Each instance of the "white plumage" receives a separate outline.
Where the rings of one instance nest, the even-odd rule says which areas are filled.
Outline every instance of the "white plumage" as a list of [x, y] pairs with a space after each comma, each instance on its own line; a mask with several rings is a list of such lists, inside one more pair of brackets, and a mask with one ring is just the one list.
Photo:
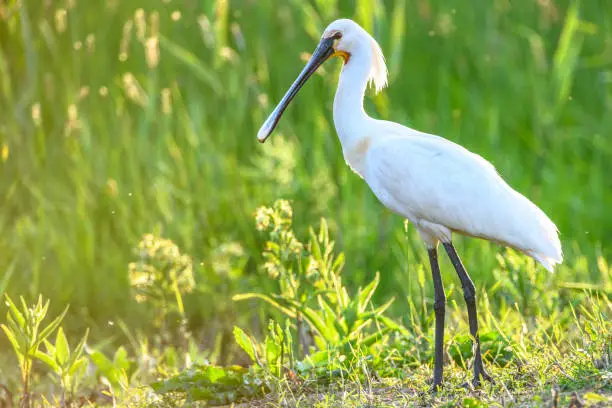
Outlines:
[[333, 118], [347, 164], [364, 179], [382, 204], [412, 222], [427, 245], [435, 288], [436, 336], [433, 390], [442, 385], [445, 295], [438, 264], [437, 246], [441, 241], [460, 278], [467, 306], [471, 334], [475, 340], [474, 369], [473, 385], [479, 385], [481, 378], [492, 381], [483, 366], [479, 343], [475, 287], [452, 245], [452, 234], [456, 233], [481, 238], [512, 247], [534, 258], [550, 271], [562, 260], [562, 251], [556, 226], [535, 204], [509, 186], [499, 175], [493, 166], [483, 158], [446, 139], [417, 131], [393, 122], [373, 119], [366, 114], [363, 108], [364, 94], [370, 82], [378, 92], [387, 85], [387, 71], [382, 51], [374, 39], [352, 20], [336, 20], [327, 27], [317, 48], [305, 68], [259, 131], [258, 138], [262, 143], [270, 135], [288, 105], [306, 81], [324, 61], [333, 56], [341, 56], [344, 61], [334, 102]]
[[[366, 181], [374, 193], [384, 205], [413, 223], [428, 246], [434, 246], [438, 241], [450, 242], [451, 231], [493, 241], [515, 248], [534, 258], [549, 270], [562, 261], [562, 251], [555, 225], [536, 205], [510, 187], [498, 174], [492, 165], [481, 157], [446, 139], [417, 131], [393, 122], [372, 119], [364, 112], [362, 100], [369, 80], [379, 89], [386, 85], [386, 69], [380, 48], [367, 32], [350, 20], [338, 20], [330, 25], [326, 31], [343, 30], [344, 34], [337, 47], [351, 55], [342, 70], [334, 103], [334, 120], [347, 163]], [[347, 38], [345, 48], [341, 48]]]
[[[363, 157], [356, 159], [347, 154], [347, 161], [366, 181], [374, 193], [384, 205], [412, 222], [428, 246], [432, 247], [439, 241], [450, 242], [452, 232], [491, 240], [517, 249], [536, 259], [549, 270], [562, 260], [561, 248], [555, 225], [536, 205], [510, 187], [498, 174], [491, 164], [460, 146], [439, 137], [424, 134], [389, 122], [369, 121], [363, 127], [365, 135], [373, 127], [384, 130], [384, 136], [372, 139]], [[361, 142], [369, 136], [362, 136], [357, 143]]]

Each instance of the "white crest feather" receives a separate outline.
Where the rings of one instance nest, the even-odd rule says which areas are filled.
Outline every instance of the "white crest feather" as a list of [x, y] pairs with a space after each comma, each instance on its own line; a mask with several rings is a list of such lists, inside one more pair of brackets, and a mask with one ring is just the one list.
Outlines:
[[387, 68], [382, 50], [379, 44], [370, 36], [371, 45], [372, 49], [372, 55], [371, 70], [369, 76], [369, 83], [373, 85], [376, 92], [377, 93], [387, 86], [388, 76]]

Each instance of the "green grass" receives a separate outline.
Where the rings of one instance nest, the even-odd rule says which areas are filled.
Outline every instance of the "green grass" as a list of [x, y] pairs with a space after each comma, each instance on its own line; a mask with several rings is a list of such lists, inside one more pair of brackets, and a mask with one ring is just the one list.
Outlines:
[[[264, 239], [252, 220], [256, 208], [283, 197], [292, 201], [296, 236], [305, 237], [309, 227], [325, 216], [338, 249], [345, 253], [344, 283], [353, 291], [371, 281], [379, 270], [381, 281], [373, 300], [378, 305], [396, 297], [387, 314], [413, 330], [422, 345], [404, 344], [395, 348], [416, 356], [416, 362], [395, 376], [398, 386], [421, 389], [429, 369], [433, 293], [424, 247], [413, 228], [385, 209], [344, 162], [330, 116], [339, 64], [330, 62], [304, 87], [267, 145], [256, 143], [257, 129], [304, 64], [301, 53], [312, 52], [324, 27], [336, 17], [353, 17], [379, 40], [390, 68], [390, 88], [365, 102], [372, 116], [396, 121], [452, 140], [489, 159], [510, 184], [538, 204], [559, 227], [566, 260], [552, 275], [494, 244], [456, 237], [455, 244], [479, 290], [484, 332], [505, 327], [508, 338], [558, 336], [568, 347], [555, 350], [550, 340], [535, 341], [526, 355], [538, 354], [536, 344], [564, 361], [580, 341], [585, 309], [574, 318], [571, 307], [580, 312], [595, 295], [603, 316], [609, 316], [611, 284], [612, 194], [612, 16], [605, 1], [496, 1], [469, 8], [460, 0], [337, 1], [329, 0], [98, 1], [70, 0], [61, 1], [9, 0], [0, 4], [0, 192], [0, 294], [50, 297], [53, 316], [71, 304], [64, 326], [69, 339], [74, 342], [90, 327], [89, 345], [112, 356], [121, 344], [135, 362], [144, 360], [139, 339], [158, 336], [155, 305], [135, 302], [130, 285], [129, 264], [138, 260], [137, 244], [149, 232], [170, 239], [193, 261], [194, 291], [183, 295], [185, 324], [198, 341], [199, 356], [223, 365], [242, 359], [231, 339], [234, 324], [263, 337], [268, 316], [280, 317], [263, 303], [232, 302], [232, 295], [245, 292], [274, 293], [278, 286], [261, 268]], [[460, 288], [449, 262], [443, 260], [443, 277], [452, 311], [446, 322], [457, 336], [468, 333]], [[17, 390], [18, 367], [12, 356], [0, 352], [0, 383]], [[561, 377], [539, 367], [530, 386], [542, 393]], [[7, 340], [0, 337], [0, 350], [9, 350]], [[359, 391], [361, 380], [346, 386]], [[134, 384], [149, 380], [134, 374]], [[582, 392], [597, 385], [574, 386]], [[344, 398], [336, 389], [327, 397]]]

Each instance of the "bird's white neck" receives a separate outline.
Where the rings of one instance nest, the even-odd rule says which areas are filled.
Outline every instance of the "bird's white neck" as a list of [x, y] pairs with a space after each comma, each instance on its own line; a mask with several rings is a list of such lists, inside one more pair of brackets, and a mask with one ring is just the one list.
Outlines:
[[365, 93], [368, 83], [372, 57], [372, 50], [365, 46], [359, 48], [350, 56], [349, 60], [345, 63], [341, 72], [334, 101], [333, 111], [333, 115], [335, 127], [344, 150], [349, 148], [365, 136], [363, 132], [366, 122], [372, 120], [366, 113], [363, 107], [363, 102]]

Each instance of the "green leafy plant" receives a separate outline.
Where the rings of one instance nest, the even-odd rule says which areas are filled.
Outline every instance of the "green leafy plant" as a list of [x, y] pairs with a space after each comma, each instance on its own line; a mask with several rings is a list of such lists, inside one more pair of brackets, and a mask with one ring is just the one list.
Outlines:
[[92, 361], [97, 366], [97, 375], [103, 378], [104, 382], [109, 386], [115, 395], [128, 388], [129, 384], [128, 372], [131, 366], [131, 362], [124, 347], [120, 346], [115, 352], [111, 360], [98, 350], [94, 350], [89, 353]]
[[[287, 201], [279, 200], [270, 208], [261, 207], [256, 216], [258, 229], [269, 232], [269, 236], [263, 256], [265, 260], [263, 268], [279, 285], [279, 293], [268, 295], [257, 293], [248, 293], [234, 296], [234, 300], [261, 299], [273, 306], [289, 318], [284, 328], [274, 321], [270, 321], [265, 339], [260, 343], [237, 326], [233, 328], [235, 341], [249, 357], [254, 364], [249, 371], [208, 365], [197, 365], [165, 381], [154, 383], [152, 389], [161, 394], [179, 393], [189, 401], [200, 400], [219, 403], [233, 402], [244, 396], [253, 396], [257, 392], [273, 389], [286, 372], [294, 370], [306, 374], [314, 368], [326, 373], [345, 368], [359, 360], [369, 360], [372, 347], [381, 344], [386, 335], [392, 332], [405, 332], [404, 328], [384, 315], [392, 300], [379, 307], [372, 306], [372, 297], [379, 283], [379, 273], [366, 287], [359, 288], [354, 298], [349, 295], [340, 278], [344, 258], [342, 254], [335, 256], [326, 221], [322, 218], [318, 234], [310, 228], [310, 240], [306, 246], [295, 237], [291, 227], [292, 208]], [[302, 349], [307, 358], [296, 362], [293, 338], [294, 332], [301, 340]]]
[[268, 328], [268, 333], [265, 338], [264, 342], [260, 345], [242, 330], [238, 327], [234, 327], [234, 336], [237, 343], [255, 364], [275, 377], [280, 378], [283, 372], [284, 363], [285, 359], [293, 360], [292, 347], [292, 337], [289, 325], [283, 330], [280, 325], [272, 320], [270, 320]]
[[[329, 367], [332, 356], [337, 356], [336, 365], [343, 366], [352, 362], [347, 356], [358, 356], [355, 350], [360, 349], [368, 355], [368, 349], [382, 340], [385, 335], [393, 331], [406, 331], [398, 324], [383, 315], [394, 299], [378, 307], [374, 307], [371, 300], [380, 280], [379, 274], [366, 286], [358, 289], [356, 296], [351, 297], [343, 284], [340, 276], [344, 261], [343, 253], [336, 256], [326, 221], [322, 219], [317, 234], [311, 227], [308, 245], [302, 244], [295, 236], [292, 229], [292, 208], [286, 200], [277, 200], [271, 208], [263, 207], [258, 210], [256, 216], [257, 229], [267, 232], [269, 237], [263, 256], [265, 260], [264, 268], [279, 284], [279, 294], [244, 293], [234, 296], [234, 300], [262, 299], [294, 321], [298, 340], [302, 347], [303, 355], [309, 355], [313, 346], [319, 351], [298, 366], [303, 370], [322, 365]], [[312, 341], [307, 337], [305, 333], [311, 334]], [[273, 327], [270, 333], [277, 333]], [[304, 321], [307, 327], [301, 326]]]
[[[500, 366], [504, 367], [511, 363], [516, 356], [514, 351], [515, 345], [497, 331], [488, 331], [479, 334], [483, 359], [488, 363], [494, 363]], [[449, 354], [454, 361], [460, 366], [465, 369], [467, 366], [467, 362], [471, 361], [473, 354], [473, 343], [469, 334], [464, 334], [455, 337], [449, 348]]]
[[238, 366], [223, 367], [209, 364], [201, 365], [194, 365], [181, 373], [165, 380], [152, 383], [151, 387], [159, 394], [166, 395], [182, 396], [187, 402], [202, 401], [215, 405], [236, 402], [244, 398], [251, 398], [274, 389], [275, 385], [274, 379], [282, 378], [285, 358], [291, 358], [291, 334], [288, 326], [284, 331], [276, 322], [270, 320], [268, 328], [268, 333], [264, 341], [260, 344], [238, 327], [234, 327], [234, 337], [236, 342], [255, 364], [248, 369]]
[[75, 392], [84, 374], [88, 360], [83, 354], [89, 331], [87, 331], [73, 350], [71, 350], [67, 339], [61, 326], [57, 331], [54, 345], [46, 339], [43, 340], [47, 353], [39, 352], [36, 356], [51, 368], [58, 377], [62, 390], [60, 405], [64, 406], [67, 400], [72, 400]]
[[156, 393], [170, 397], [175, 401], [183, 399], [186, 404], [196, 401], [205, 401], [211, 405], [226, 405], [247, 398], [251, 398], [263, 394], [267, 389], [264, 381], [259, 374], [255, 373], [251, 370], [238, 366], [222, 367], [211, 365], [194, 365], [194, 366], [169, 379], [152, 383], [151, 387]]
[[[184, 313], [182, 301], [182, 294], [193, 291], [194, 285], [192, 262], [190, 257], [181, 253], [177, 245], [170, 240], [158, 237], [152, 234], [147, 234], [142, 237], [135, 251], [138, 257], [138, 261], [129, 264], [129, 273], [130, 283], [134, 291], [134, 295], [137, 301], [151, 300], [160, 302], [162, 306], [167, 309], [175, 306], [180, 313]], [[174, 296], [174, 302], [170, 301]]]
[[8, 295], [5, 295], [7, 305], [9, 309], [6, 316], [7, 324], [0, 325], [8, 338], [12, 346], [19, 363], [23, 388], [22, 406], [30, 406], [30, 392], [33, 363], [36, 358], [46, 362], [49, 356], [40, 350], [40, 346], [60, 325], [68, 309], [68, 306], [46, 326], [41, 327], [49, 309], [49, 300], [43, 303], [42, 295], [39, 295], [36, 304], [28, 306], [24, 298], [20, 296], [21, 306], [21, 311]]
[[185, 294], [193, 291], [195, 285], [192, 259], [188, 255], [182, 254], [177, 245], [170, 240], [158, 237], [152, 234], [147, 234], [142, 237], [135, 250], [138, 260], [129, 264], [129, 280], [135, 299], [139, 302], [148, 301], [156, 311], [154, 325], [164, 333], [169, 331], [168, 317], [173, 313], [177, 313], [180, 321], [179, 330], [184, 337], [188, 337], [183, 299]]

